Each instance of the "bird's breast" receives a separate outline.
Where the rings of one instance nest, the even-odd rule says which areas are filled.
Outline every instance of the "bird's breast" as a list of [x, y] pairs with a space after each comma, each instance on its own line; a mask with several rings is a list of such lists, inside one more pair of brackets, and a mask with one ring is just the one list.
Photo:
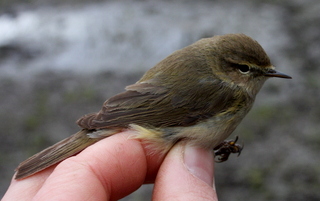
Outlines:
[[236, 113], [227, 111], [218, 115], [215, 115], [209, 118], [194, 125], [185, 127], [172, 127], [164, 128], [163, 132], [164, 136], [171, 140], [176, 140], [185, 139], [189, 141], [193, 144], [205, 148], [213, 148], [220, 144], [224, 140], [233, 132], [250, 109], [251, 105], [239, 109]]

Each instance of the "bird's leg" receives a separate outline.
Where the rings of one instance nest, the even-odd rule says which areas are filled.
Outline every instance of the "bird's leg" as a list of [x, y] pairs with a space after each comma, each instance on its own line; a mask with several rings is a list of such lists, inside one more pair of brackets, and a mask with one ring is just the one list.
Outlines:
[[233, 153], [238, 153], [238, 157], [240, 155], [242, 150], [244, 146], [242, 145], [236, 144], [237, 140], [238, 140], [238, 136], [236, 136], [235, 140], [226, 140], [224, 141], [214, 148], [215, 160], [215, 161], [221, 163], [219, 162], [223, 162], [227, 160], [228, 160], [229, 155]]

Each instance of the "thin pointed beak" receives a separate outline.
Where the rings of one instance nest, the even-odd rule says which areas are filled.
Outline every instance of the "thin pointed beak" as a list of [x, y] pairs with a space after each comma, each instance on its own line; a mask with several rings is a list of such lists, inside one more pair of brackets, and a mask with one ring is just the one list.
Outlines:
[[285, 74], [272, 69], [268, 70], [265, 74], [266, 77], [275, 77], [288, 79], [292, 79], [292, 77]]

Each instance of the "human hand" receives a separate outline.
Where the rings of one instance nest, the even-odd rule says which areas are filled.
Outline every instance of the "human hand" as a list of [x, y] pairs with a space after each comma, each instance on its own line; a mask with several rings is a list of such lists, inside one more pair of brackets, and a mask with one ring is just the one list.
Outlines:
[[76, 201], [81, 200], [118, 200], [133, 192], [145, 183], [154, 183], [153, 200], [217, 200], [213, 179], [213, 168], [214, 160], [213, 153], [199, 148], [196, 148], [181, 142], [174, 146], [165, 157], [158, 154], [148, 154], [149, 150], [140, 142], [129, 138], [132, 133], [131, 131], [127, 131], [106, 138], [87, 148], [76, 156], [68, 158], [56, 166], [49, 168], [30, 177], [19, 181], [13, 179], [9, 188], [1, 201], [22, 200], [72, 200]]

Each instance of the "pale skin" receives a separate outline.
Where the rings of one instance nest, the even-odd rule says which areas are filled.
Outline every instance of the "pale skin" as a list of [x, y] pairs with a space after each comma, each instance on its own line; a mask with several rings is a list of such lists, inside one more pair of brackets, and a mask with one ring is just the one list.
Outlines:
[[150, 183], [155, 183], [154, 187], [152, 200], [217, 200], [213, 177], [214, 159], [212, 151], [191, 146], [184, 142], [177, 143], [168, 153], [165, 157], [155, 153], [150, 156], [150, 151], [144, 144], [139, 141], [128, 137], [134, 134], [132, 131], [127, 131], [109, 137], [102, 140], [89, 147], [76, 156], [66, 159], [59, 164], [49, 168], [23, 180], [12, 180], [9, 188], [1, 201], [22, 200], [72, 200], [76, 201], [89, 200], [118, 200], [133, 192], [143, 184]]

